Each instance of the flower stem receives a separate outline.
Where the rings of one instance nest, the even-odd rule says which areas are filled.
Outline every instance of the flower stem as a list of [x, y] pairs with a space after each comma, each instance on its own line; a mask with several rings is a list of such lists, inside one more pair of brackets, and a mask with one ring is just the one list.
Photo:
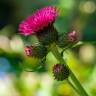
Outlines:
[[80, 83], [74, 74], [69, 67], [66, 63], [65, 61], [58, 50], [58, 49], [55, 43], [53, 43], [50, 47], [51, 51], [57, 60], [62, 64], [66, 64], [67, 68], [68, 67], [70, 71], [70, 76], [73, 82], [76, 86], [79, 92], [80, 93], [82, 93], [78, 95], [83, 96], [88, 96], [88, 95], [85, 90]]
[[76, 87], [72, 84], [73, 83], [69, 81], [71, 80], [67, 79], [68, 84], [79, 94], [80, 94], [80, 93]]

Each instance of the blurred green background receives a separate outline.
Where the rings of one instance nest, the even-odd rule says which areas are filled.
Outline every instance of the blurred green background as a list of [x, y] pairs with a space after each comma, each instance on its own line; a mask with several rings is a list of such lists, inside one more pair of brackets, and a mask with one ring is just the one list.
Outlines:
[[[81, 39], [83, 43], [79, 45], [71, 50], [67, 50], [64, 55], [66, 60], [68, 64], [90, 95], [91, 96], [96, 96], [96, 0], [0, 0], [0, 96], [78, 96], [76, 92], [68, 85], [66, 81], [61, 82], [57, 82], [54, 78], [52, 72], [52, 68], [53, 64], [58, 63], [58, 62], [50, 52], [47, 56], [46, 61], [42, 66], [41, 61], [36, 59], [37, 58], [29, 58], [25, 56], [24, 51], [24, 43], [28, 42], [26, 43], [33, 43], [35, 42], [35, 38], [31, 36], [26, 39], [18, 33], [18, 26], [20, 22], [28, 16], [32, 14], [35, 10], [43, 7], [49, 5], [53, 5], [57, 6], [61, 9], [60, 14], [56, 20], [55, 25], [59, 33], [60, 32], [67, 32], [74, 29], [78, 31], [80, 34]], [[24, 70], [30, 67], [34, 68], [38, 66], [41, 68], [38, 71], [34, 72], [27, 72]], [[87, 43], [90, 42], [92, 43]]]

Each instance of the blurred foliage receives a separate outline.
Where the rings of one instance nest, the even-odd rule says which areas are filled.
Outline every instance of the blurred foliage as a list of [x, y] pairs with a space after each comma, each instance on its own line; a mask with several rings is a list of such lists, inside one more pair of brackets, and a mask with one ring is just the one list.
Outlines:
[[[44, 59], [44, 61], [36, 60], [35, 62], [34, 58], [27, 58], [24, 53], [23, 50], [24, 44], [26, 43], [25, 40], [27, 40], [27, 44], [30, 41], [33, 45], [36, 41], [35, 37], [28, 37], [27, 39], [19, 35], [18, 28], [18, 24], [25, 18], [30, 15], [36, 10], [42, 7], [49, 5], [53, 5], [57, 6], [61, 8], [59, 17], [56, 20], [55, 24], [54, 24], [58, 31], [59, 32], [67, 32], [74, 29], [80, 34], [82, 42], [86, 42], [84, 43], [79, 45], [70, 50], [65, 51], [64, 56], [64, 57], [69, 65], [77, 76], [81, 82], [83, 84], [90, 95], [91, 96], [96, 96], [96, 0], [0, 0], [0, 96], [77, 96], [77, 95], [74, 91], [66, 82], [66, 81], [62, 82], [58, 82], [54, 80], [52, 73], [52, 68], [53, 64], [58, 63], [58, 62], [51, 53], [48, 54], [46, 58], [46, 63]], [[34, 67], [38, 69], [37, 72], [25, 72], [25, 68], [26, 70], [28, 66], [28, 71], [33, 71]], [[37, 68], [38, 64], [42, 65]], [[87, 43], [90, 42], [92, 43]]]

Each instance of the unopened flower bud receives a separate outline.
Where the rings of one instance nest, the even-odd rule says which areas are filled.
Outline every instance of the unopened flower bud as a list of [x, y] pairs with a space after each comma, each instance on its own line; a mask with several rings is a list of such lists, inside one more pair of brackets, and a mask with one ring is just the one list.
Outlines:
[[28, 56], [32, 56], [32, 48], [34, 47], [30, 46], [25, 46], [24, 50], [26, 55]]
[[78, 40], [77, 36], [78, 38], [76, 31], [75, 30], [73, 31], [68, 33], [67, 36], [67, 37], [70, 42], [74, 42]]
[[32, 57], [43, 58], [45, 55], [46, 57], [47, 51], [46, 47], [42, 46], [43, 45], [39, 45], [37, 46], [27, 46], [25, 47], [25, 51], [26, 55]]
[[72, 46], [78, 42], [79, 40], [79, 38], [77, 32], [75, 30], [67, 33], [64, 33], [59, 36], [58, 43], [59, 47], [62, 47], [60, 48], [65, 47]]
[[62, 81], [68, 78], [69, 74], [69, 70], [66, 65], [62, 64], [57, 64], [53, 66], [53, 73], [56, 80], [61, 81]]

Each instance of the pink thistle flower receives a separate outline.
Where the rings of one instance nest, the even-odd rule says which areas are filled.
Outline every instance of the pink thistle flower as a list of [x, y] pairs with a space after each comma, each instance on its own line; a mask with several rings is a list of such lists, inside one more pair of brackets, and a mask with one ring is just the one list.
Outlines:
[[54, 22], [56, 17], [57, 17], [57, 12], [58, 14], [57, 10], [58, 11], [56, 7], [52, 6], [49, 6], [42, 8], [39, 10], [38, 10], [34, 13], [32, 13], [34, 14], [30, 16], [20, 23], [19, 27], [19, 31], [21, 31], [21, 34], [26, 35], [28, 35], [39, 32], [39, 30], [42, 30], [43, 28], [48, 26], [49, 24]]

